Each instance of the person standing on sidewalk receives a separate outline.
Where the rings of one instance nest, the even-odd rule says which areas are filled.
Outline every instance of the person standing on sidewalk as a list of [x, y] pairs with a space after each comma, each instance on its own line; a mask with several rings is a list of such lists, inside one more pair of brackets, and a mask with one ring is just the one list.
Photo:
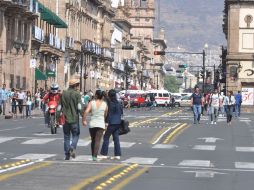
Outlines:
[[8, 99], [8, 95], [9, 93], [7, 89], [6, 88], [6, 84], [3, 84], [2, 90], [1, 88], [0, 91], [0, 114], [2, 113], [4, 116], [6, 111], [6, 106]]
[[235, 99], [236, 103], [235, 101], [235, 117], [240, 117], [241, 109], [242, 100], [242, 96], [240, 91], [239, 90], [237, 95], [236, 93]]
[[121, 155], [121, 151], [119, 137], [119, 130], [121, 123], [121, 118], [123, 114], [123, 108], [120, 102], [117, 101], [116, 91], [114, 90], [110, 90], [108, 94], [109, 98], [108, 107], [108, 116], [107, 123], [108, 121], [108, 126], [104, 135], [103, 139], [103, 143], [101, 151], [101, 158], [108, 158], [108, 154], [109, 140], [111, 135], [113, 136], [114, 146], [114, 155], [113, 159], [117, 159], [120, 160]]
[[202, 96], [200, 92], [200, 90], [198, 86], [196, 86], [194, 90], [194, 92], [191, 96], [191, 106], [193, 110], [194, 118], [194, 124], [200, 123], [201, 112], [203, 101]]
[[100, 146], [100, 142], [104, 132], [106, 125], [105, 120], [107, 115], [108, 109], [106, 102], [103, 99], [103, 91], [99, 90], [96, 90], [95, 96], [95, 100], [93, 100], [89, 103], [87, 108], [85, 112], [83, 114], [83, 120], [82, 122], [84, 127], [88, 126], [87, 125], [87, 123], [86, 118], [87, 114], [91, 113], [91, 118], [89, 128], [89, 130], [91, 138], [91, 147], [92, 157], [93, 161], [97, 161], [97, 157]]
[[226, 110], [225, 110], [227, 114], [227, 121], [228, 125], [231, 125], [231, 122], [233, 114], [233, 109], [236, 101], [234, 96], [233, 95], [232, 91], [228, 91], [228, 93], [226, 97], [225, 98], [225, 106]]
[[32, 96], [30, 91], [27, 91], [26, 98], [26, 118], [31, 117], [32, 107], [32, 100], [33, 102]]
[[210, 102], [210, 107], [211, 123], [212, 125], [217, 123], [218, 116], [219, 104], [219, 96], [220, 96], [217, 90], [218, 89], [215, 89], [213, 94], [211, 95]]
[[[79, 115], [81, 111], [82, 107], [81, 102], [81, 96], [78, 90], [79, 88], [79, 79], [74, 78], [69, 81], [69, 86], [68, 90], [64, 91], [63, 92], [60, 99], [59, 105], [57, 109], [59, 111], [61, 111], [65, 118], [65, 122], [63, 126], [64, 140], [65, 161], [66, 160], [70, 160], [70, 157], [75, 158], [76, 156], [76, 151], [77, 145], [79, 138], [80, 132], [79, 119]], [[72, 134], [72, 138], [71, 140], [71, 136]]]

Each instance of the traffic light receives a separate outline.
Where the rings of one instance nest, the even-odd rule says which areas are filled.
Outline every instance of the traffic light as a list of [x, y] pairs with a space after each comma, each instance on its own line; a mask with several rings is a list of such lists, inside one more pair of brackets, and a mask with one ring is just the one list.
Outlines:
[[200, 69], [199, 74], [201, 77], [201, 79], [204, 75], [204, 71], [202, 70], [201, 70]]
[[154, 55], [165, 55], [165, 51], [154, 51]]
[[206, 76], [207, 78], [211, 77], [211, 72], [207, 70], [206, 72]]

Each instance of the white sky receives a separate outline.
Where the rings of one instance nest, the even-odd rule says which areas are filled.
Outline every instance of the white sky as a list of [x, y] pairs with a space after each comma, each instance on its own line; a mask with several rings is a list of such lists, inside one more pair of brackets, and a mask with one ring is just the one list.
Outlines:
[[[117, 7], [118, 5], [119, 0], [111, 0], [112, 2], [112, 7]], [[124, 4], [124, 0], [120, 0], [122, 1], [122, 4]]]

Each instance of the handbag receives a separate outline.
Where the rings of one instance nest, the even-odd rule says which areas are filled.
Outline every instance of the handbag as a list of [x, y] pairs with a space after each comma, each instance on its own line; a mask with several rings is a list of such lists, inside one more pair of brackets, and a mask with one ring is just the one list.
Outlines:
[[129, 133], [130, 132], [129, 123], [127, 120], [122, 120], [121, 123], [119, 130], [119, 135], [123, 135]]

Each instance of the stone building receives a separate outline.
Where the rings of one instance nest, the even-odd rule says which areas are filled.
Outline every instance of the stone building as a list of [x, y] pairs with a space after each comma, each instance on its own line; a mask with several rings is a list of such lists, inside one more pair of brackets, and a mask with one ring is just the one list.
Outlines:
[[8, 88], [28, 89], [32, 89], [31, 83], [32, 69], [30, 69], [30, 60], [31, 54], [30, 50], [31, 46], [31, 29], [33, 21], [38, 17], [36, 7], [33, 6], [33, 1], [27, 0], [2, 0], [0, 3], [0, 87], [4, 82]]
[[227, 73], [226, 71], [227, 90], [231, 90], [236, 93], [238, 91], [242, 91], [243, 95], [243, 105], [253, 105], [254, 81], [254, 23], [253, 19], [254, 15], [254, 0], [225, 0], [224, 21], [223, 28], [227, 41]]

